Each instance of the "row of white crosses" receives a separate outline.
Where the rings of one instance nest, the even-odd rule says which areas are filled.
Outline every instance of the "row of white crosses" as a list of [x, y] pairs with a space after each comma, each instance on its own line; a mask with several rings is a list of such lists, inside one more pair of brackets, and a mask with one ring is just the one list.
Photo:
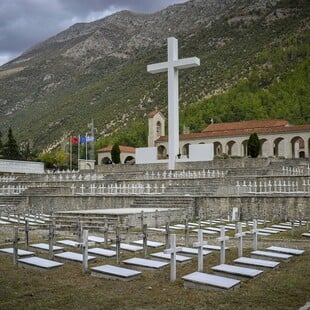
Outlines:
[[282, 166], [282, 174], [285, 175], [303, 175], [305, 174], [310, 175], [310, 165], [308, 165], [307, 168], [305, 167], [302, 168], [298, 167], [295, 168], [293, 167]]
[[176, 171], [156, 171], [158, 172], [150, 171], [152, 172], [147, 171], [145, 174], [145, 179], [169, 179], [190, 178], [207, 178], [224, 177], [225, 175], [224, 171], [216, 170], [209, 170], [201, 169], [203, 170], [193, 171], [188, 170]]
[[12, 182], [16, 180], [16, 177], [10, 176], [0, 176], [0, 182]]
[[0, 195], [18, 195], [20, 194], [27, 189], [27, 186], [23, 185], [8, 185], [6, 186], [4, 185], [0, 187]]
[[[298, 181], [284, 180], [270, 180], [268, 181], [245, 181], [241, 182], [237, 181], [236, 184], [237, 194], [243, 193], [294, 193], [299, 192], [299, 185]], [[310, 191], [310, 180], [306, 180], [304, 179], [302, 183], [304, 193]]]
[[[170, 238], [170, 248], [165, 250], [164, 249], [164, 253], [171, 255], [170, 262], [170, 281], [173, 282], [176, 280], [176, 256], [178, 251], [179, 253], [182, 249], [182, 247], [176, 247], [176, 235], [171, 233]], [[193, 246], [198, 248], [198, 272], [203, 272], [203, 248], [208, 242], [203, 240], [203, 232], [200, 228], [198, 231], [198, 242], [193, 243]], [[229, 240], [229, 236], [225, 236], [225, 228], [223, 225], [221, 228], [220, 235], [217, 239], [220, 243], [220, 264], [225, 264], [225, 255], [226, 241]], [[245, 234], [242, 230], [242, 223], [238, 221], [238, 232], [234, 235], [238, 240], [238, 257], [243, 257], [243, 237]], [[257, 239], [258, 233], [257, 224], [257, 220], [253, 220], [253, 249], [257, 251]]]
[[46, 175], [47, 182], [48, 181], [92, 181], [98, 181], [106, 179], [104, 178], [106, 177], [102, 174], [98, 174], [94, 173], [95, 174], [88, 174], [84, 175], [80, 174], [79, 175], [75, 174], [58, 174]]
[[148, 184], [139, 183], [133, 184], [123, 184], [125, 183], [120, 184], [114, 183], [116, 184], [107, 184], [109, 185], [102, 184], [96, 185], [98, 184], [90, 184], [90, 186], [85, 186], [87, 185], [82, 184], [78, 187], [73, 183], [71, 187], [72, 195], [92, 195], [113, 194], [161, 194], [165, 192], [166, 188], [165, 184], [158, 185], [156, 182], [154, 185], [148, 183]]

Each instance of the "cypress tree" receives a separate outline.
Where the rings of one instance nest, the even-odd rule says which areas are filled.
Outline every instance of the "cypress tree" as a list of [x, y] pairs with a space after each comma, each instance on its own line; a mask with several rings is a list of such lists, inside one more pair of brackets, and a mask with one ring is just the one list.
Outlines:
[[15, 139], [11, 128], [9, 128], [8, 133], [8, 139], [6, 143], [4, 144], [2, 149], [3, 151], [3, 156], [5, 159], [16, 160], [20, 159], [21, 156], [20, 155], [19, 148]]
[[260, 150], [260, 142], [257, 134], [255, 133], [254, 133], [250, 135], [247, 146], [248, 151], [248, 155], [254, 158], [258, 157]]
[[112, 148], [111, 153], [112, 162], [116, 164], [120, 163], [120, 151], [119, 144], [115, 143]]

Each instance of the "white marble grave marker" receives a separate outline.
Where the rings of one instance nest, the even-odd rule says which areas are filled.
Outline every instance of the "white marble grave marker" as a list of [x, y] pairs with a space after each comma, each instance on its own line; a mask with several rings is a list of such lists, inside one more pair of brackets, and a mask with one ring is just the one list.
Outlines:
[[218, 241], [220, 241], [220, 248], [221, 246], [220, 255], [220, 264], [225, 264], [225, 251], [226, 245], [225, 247], [226, 240], [229, 240], [229, 237], [227, 236], [225, 236], [225, 228], [226, 227], [222, 226], [221, 227], [220, 237], [217, 238]]
[[203, 246], [207, 245], [207, 241], [203, 241], [203, 231], [204, 230], [200, 229], [198, 231], [198, 242], [196, 242], [192, 245], [195, 247], [198, 247], [198, 272], [203, 272]]
[[168, 72], [168, 141], [168, 146], [169, 158], [168, 169], [173, 170], [175, 169], [175, 164], [177, 155], [179, 152], [179, 91], [178, 70], [188, 68], [200, 65], [200, 59], [196, 57], [180, 59], [178, 59], [178, 40], [171, 36], [168, 40], [168, 61], [160, 63], [148, 65], [146, 70], [151, 73], [155, 73]]
[[176, 236], [175, 234], [171, 234], [170, 237], [170, 249], [163, 250], [165, 254], [169, 254], [171, 255], [170, 266], [171, 264], [170, 278], [171, 282], [174, 282], [176, 279], [176, 253], [182, 250], [182, 248], [180, 247], [176, 247]]
[[238, 222], [238, 231], [235, 235], [235, 236], [238, 240], [238, 257], [242, 257], [243, 255], [243, 236], [245, 236], [245, 234], [246, 233], [242, 232], [242, 223], [240, 222]]
[[258, 231], [259, 233], [257, 226], [257, 221], [255, 218], [253, 221], [253, 250], [256, 251], [257, 249]]

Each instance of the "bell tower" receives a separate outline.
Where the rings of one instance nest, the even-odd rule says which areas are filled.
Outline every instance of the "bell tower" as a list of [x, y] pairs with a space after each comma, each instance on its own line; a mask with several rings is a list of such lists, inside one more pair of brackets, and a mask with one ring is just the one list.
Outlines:
[[162, 113], [158, 110], [153, 110], [155, 111], [150, 112], [148, 116], [148, 129], [149, 133], [148, 138], [148, 147], [153, 147], [155, 146], [155, 142], [160, 136], [164, 136], [165, 134], [165, 118]]

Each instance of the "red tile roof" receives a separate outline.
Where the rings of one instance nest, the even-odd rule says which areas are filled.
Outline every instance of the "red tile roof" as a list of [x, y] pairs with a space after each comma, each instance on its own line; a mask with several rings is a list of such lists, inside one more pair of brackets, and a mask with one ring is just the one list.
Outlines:
[[[135, 153], [135, 148], [133, 147], [128, 146], [124, 146], [120, 145], [119, 147], [121, 152], [124, 153]], [[107, 147], [97, 150], [98, 153], [109, 152], [111, 152], [113, 146], [111, 145], [107, 146]]]
[[[181, 134], [180, 136], [180, 140], [190, 140], [223, 137], [250, 135], [251, 133], [264, 134], [272, 134], [276, 133], [279, 134], [283, 133], [292, 132], [310, 131], [310, 124], [302, 125], [290, 125], [287, 121], [283, 120], [259, 120], [257, 121], [238, 122], [232, 123], [224, 123], [212, 124], [208, 126], [205, 130], [199, 133]], [[161, 142], [168, 141], [168, 136], [161, 136], [155, 141]], [[250, 126], [252, 123], [253, 127]]]

